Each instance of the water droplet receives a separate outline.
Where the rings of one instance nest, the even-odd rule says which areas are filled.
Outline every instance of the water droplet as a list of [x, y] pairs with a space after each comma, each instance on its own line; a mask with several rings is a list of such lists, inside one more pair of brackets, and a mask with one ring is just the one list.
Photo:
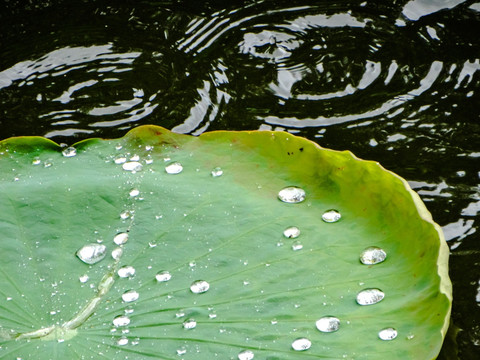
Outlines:
[[305, 200], [305, 191], [299, 187], [291, 186], [290, 187], [286, 187], [281, 190], [278, 194], [278, 198], [282, 201], [286, 203], [299, 203]]
[[135, 197], [139, 195], [140, 193], [141, 192], [137, 189], [132, 189], [129, 193], [130, 197]]
[[311, 342], [309, 339], [305, 338], [298, 338], [292, 342], [292, 348], [296, 351], [303, 351], [308, 350], [311, 346]]
[[122, 156], [117, 156], [114, 161], [117, 164], [124, 164], [126, 161], [127, 160], [126, 157]]
[[35, 157], [32, 162], [33, 165], [37, 165], [41, 164], [41, 162], [40, 158], [36, 157]]
[[106, 246], [101, 244], [96, 243], [92, 243], [84, 246], [76, 252], [76, 256], [82, 261], [87, 264], [93, 265], [97, 263], [103, 259], [106, 254]]
[[136, 154], [134, 154], [130, 159], [130, 161], [134, 162], [138, 162], [140, 160], [140, 156]]
[[151, 145], [146, 145], [145, 148], [146, 151], [152, 151], [153, 150], [153, 146]]
[[341, 214], [336, 210], [332, 209], [327, 211], [322, 215], [322, 220], [325, 222], [329, 223], [333, 223], [339, 221], [341, 218]]
[[124, 147], [120, 144], [117, 144], [115, 147], [116, 150], [120, 150]]
[[379, 302], [384, 298], [385, 294], [379, 289], [375, 288], [370, 288], [372, 289], [366, 289], [361, 291], [357, 294], [356, 301], [359, 305], [370, 305], [375, 304]]
[[158, 282], [166, 282], [170, 280], [172, 276], [168, 271], [161, 271], [157, 273], [155, 277]]
[[173, 162], [165, 167], [165, 171], [169, 174], [178, 174], [183, 171], [183, 166], [178, 162]]
[[131, 266], [124, 266], [117, 270], [117, 272], [118, 276], [122, 278], [133, 277], [135, 274], [135, 268]]
[[66, 157], [72, 157], [76, 156], [77, 152], [75, 148], [73, 147], [68, 147], [62, 151], [63, 156]]
[[51, 159], [49, 159], [44, 162], [44, 167], [47, 168], [51, 167], [53, 165]]
[[396, 329], [389, 327], [391, 328], [386, 328], [381, 330], [378, 334], [378, 337], [382, 340], [386, 340], [386, 341], [395, 339], [397, 336], [398, 335], [397, 330], [394, 330]]
[[176, 319], [177, 318], [181, 318], [185, 316], [185, 312], [183, 310], [181, 310], [179, 311], [175, 314]]
[[86, 283], [89, 279], [89, 276], [85, 274], [79, 277], [79, 281], [82, 283]]
[[125, 220], [131, 217], [132, 213], [128, 210], [123, 211], [120, 215], [120, 218], [124, 220]]
[[120, 245], [125, 244], [128, 240], [128, 233], [120, 233], [116, 235], [113, 240], [115, 244]]
[[303, 249], [303, 244], [301, 242], [297, 241], [296, 241], [292, 244], [292, 248], [295, 252], [296, 251]]
[[123, 253], [123, 249], [121, 248], [114, 248], [116, 249], [112, 250], [111, 255], [114, 260], [119, 260]]
[[122, 300], [125, 302], [133, 302], [139, 299], [139, 294], [137, 291], [133, 290], [128, 290], [122, 294]]
[[130, 318], [127, 316], [123, 315], [119, 315], [113, 319], [113, 325], [116, 327], [126, 326], [130, 324]]
[[300, 231], [297, 227], [291, 226], [293, 227], [287, 227], [289, 228], [285, 229], [283, 233], [286, 238], [296, 238], [300, 235]]
[[117, 341], [117, 345], [122, 346], [124, 346], [128, 344], [129, 342], [128, 338], [123, 336], [124, 337], [119, 338]]
[[127, 162], [123, 163], [122, 168], [126, 171], [131, 171], [132, 173], [140, 171], [142, 168], [142, 164], [138, 162], [134, 161], [130, 161], [132, 162]]
[[325, 316], [316, 321], [316, 326], [319, 331], [324, 332], [334, 332], [338, 330], [340, 325], [340, 321], [338, 318], [331, 316]]
[[185, 348], [181, 348], [176, 350], [177, 355], [182, 355], [186, 354], [187, 350]]
[[378, 247], [373, 246], [367, 248], [362, 252], [360, 256], [360, 260], [363, 264], [367, 265], [371, 265], [376, 264], [383, 262], [386, 258], [387, 254], [384, 250]]
[[197, 294], [204, 293], [208, 291], [210, 287], [210, 284], [206, 281], [202, 280], [199, 280], [195, 281], [191, 284], [190, 289], [193, 293]]
[[215, 167], [211, 172], [212, 177], [219, 177], [223, 175], [223, 170], [219, 167]]
[[238, 360], [250, 360], [254, 359], [254, 353], [252, 351], [248, 350], [242, 350], [238, 355]]
[[193, 329], [197, 326], [197, 322], [193, 319], [187, 319], [183, 324], [183, 328], [186, 329]]

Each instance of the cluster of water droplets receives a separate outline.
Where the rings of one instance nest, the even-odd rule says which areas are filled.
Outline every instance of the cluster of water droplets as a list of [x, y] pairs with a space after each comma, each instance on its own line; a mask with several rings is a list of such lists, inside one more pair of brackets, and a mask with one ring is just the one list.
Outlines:
[[[359, 256], [360, 263], [368, 266], [379, 264], [386, 260], [387, 254], [382, 248], [375, 246], [370, 246], [363, 250]], [[295, 186], [289, 186], [280, 190], [278, 194], [278, 199], [285, 203], [292, 204], [298, 204], [306, 201], [306, 192], [302, 188]], [[366, 288], [357, 293], [356, 302], [360, 306], [375, 305], [384, 299], [385, 293], [381, 290], [377, 288]], [[334, 316], [329, 315], [322, 317], [316, 321], [315, 326], [321, 332], [326, 333], [337, 332], [340, 328], [340, 319]], [[297, 226], [288, 226], [283, 233], [284, 237], [288, 239], [296, 239], [292, 244], [292, 250], [297, 251], [303, 249], [303, 245], [298, 239], [302, 233]], [[327, 209], [321, 216], [322, 221], [329, 224], [339, 222], [342, 218], [341, 213], [335, 209]], [[312, 342], [306, 337], [294, 339], [291, 345], [292, 349], [296, 351], [304, 351], [310, 349]], [[378, 337], [382, 340], [394, 340], [397, 336], [397, 332], [394, 328], [390, 327], [379, 330]], [[283, 242], [278, 242], [278, 246], [283, 245]]]

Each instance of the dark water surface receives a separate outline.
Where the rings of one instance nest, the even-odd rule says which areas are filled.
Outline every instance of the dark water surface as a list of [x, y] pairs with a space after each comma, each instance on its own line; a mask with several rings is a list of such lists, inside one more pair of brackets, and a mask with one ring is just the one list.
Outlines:
[[88, 137], [118, 137], [139, 124], [157, 124], [181, 133], [197, 134], [213, 130], [271, 129], [288, 131], [308, 138], [327, 148], [351, 150], [361, 158], [379, 161], [387, 168], [406, 178], [423, 199], [434, 218], [443, 227], [451, 252], [451, 276], [454, 286], [453, 329], [443, 349], [441, 358], [452, 358], [457, 341], [460, 360], [480, 358], [480, 70], [480, 1], [445, 0], [379, 1], [237, 1], [3, 1], [0, 8], [0, 139], [21, 135], [41, 135], [68, 145]]

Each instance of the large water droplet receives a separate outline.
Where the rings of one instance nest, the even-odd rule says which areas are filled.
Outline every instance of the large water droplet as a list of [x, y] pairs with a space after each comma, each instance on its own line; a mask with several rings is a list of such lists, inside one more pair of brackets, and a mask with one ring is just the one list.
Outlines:
[[139, 299], [139, 294], [137, 291], [133, 290], [128, 290], [122, 294], [122, 300], [125, 302], [133, 302]]
[[161, 271], [157, 273], [155, 277], [158, 282], [166, 282], [170, 280], [172, 276], [168, 271]]
[[193, 319], [187, 319], [183, 324], [183, 328], [188, 329], [193, 329], [197, 326], [197, 322]]
[[340, 325], [340, 321], [338, 318], [331, 316], [325, 316], [316, 321], [316, 326], [319, 331], [324, 332], [334, 332], [338, 330]]
[[327, 211], [322, 215], [322, 220], [325, 222], [329, 223], [333, 223], [339, 221], [341, 218], [341, 214], [336, 210], [332, 209]]
[[119, 260], [123, 253], [123, 249], [119, 247], [112, 250], [111, 255], [114, 260]]
[[197, 294], [204, 293], [208, 291], [210, 287], [210, 284], [206, 281], [202, 280], [199, 280], [195, 281], [191, 284], [190, 289], [193, 293]]
[[241, 351], [238, 355], [238, 360], [250, 360], [254, 359], [254, 353], [252, 351], [248, 350], [243, 350], [245, 351]]
[[116, 327], [126, 326], [130, 324], [130, 318], [127, 316], [123, 315], [119, 315], [113, 319], [113, 325]]
[[77, 152], [75, 148], [73, 147], [68, 147], [62, 151], [63, 156], [66, 157], [72, 157], [76, 156]]
[[126, 171], [137, 172], [141, 170], [142, 168], [142, 164], [138, 162], [134, 161], [129, 161], [131, 162], [127, 162], [123, 163], [122, 168]]
[[293, 227], [287, 227], [289, 228], [285, 229], [283, 233], [286, 238], [296, 238], [300, 235], [300, 231], [297, 227], [291, 226]]
[[117, 272], [118, 276], [122, 278], [133, 277], [135, 274], [135, 268], [131, 266], [124, 266], [117, 270]]
[[298, 338], [292, 342], [292, 348], [297, 351], [303, 351], [308, 350], [311, 346], [311, 342], [309, 339], [305, 338]]
[[360, 256], [360, 260], [363, 264], [367, 265], [371, 265], [376, 264], [383, 262], [386, 258], [387, 254], [384, 250], [378, 247], [373, 246], [367, 248], [362, 252]]
[[356, 301], [359, 305], [370, 305], [375, 304], [379, 302], [384, 298], [385, 294], [379, 289], [375, 288], [371, 288], [369, 289], [365, 289], [361, 291], [357, 294]]
[[114, 161], [117, 164], [124, 164], [126, 161], [127, 160], [126, 157], [122, 156], [117, 156]]
[[223, 170], [219, 167], [215, 167], [217, 168], [214, 168], [211, 172], [212, 177], [219, 177], [223, 175]]
[[102, 260], [106, 254], [106, 246], [102, 244], [95, 243], [91, 243], [84, 246], [76, 252], [76, 256], [85, 263], [90, 265], [95, 264]]
[[115, 244], [120, 245], [125, 244], [128, 240], [128, 233], [120, 233], [116, 235], [113, 240]]
[[183, 171], [183, 166], [178, 162], [173, 162], [165, 167], [165, 171], [169, 174], [178, 174]]
[[382, 329], [378, 334], [378, 337], [382, 340], [386, 340], [386, 341], [395, 339], [397, 336], [398, 335], [397, 330], [396, 330], [393, 328], [384, 328], [386, 329]]
[[288, 203], [299, 203], [305, 200], [305, 191], [299, 187], [291, 186], [290, 187], [286, 187], [281, 190], [278, 194], [278, 198], [282, 201]]

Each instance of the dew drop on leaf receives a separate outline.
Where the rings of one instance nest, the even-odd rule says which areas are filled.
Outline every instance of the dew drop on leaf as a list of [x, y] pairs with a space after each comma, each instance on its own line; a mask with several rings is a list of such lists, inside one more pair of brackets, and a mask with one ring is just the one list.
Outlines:
[[238, 355], [238, 360], [250, 360], [254, 359], [254, 353], [252, 351], [248, 350], [243, 350], [245, 351], [241, 351]]
[[303, 351], [308, 350], [311, 346], [311, 342], [309, 339], [305, 338], [298, 338], [292, 342], [292, 348], [296, 351]]
[[339, 221], [341, 218], [341, 214], [336, 210], [332, 209], [327, 211], [322, 215], [322, 220], [325, 222], [329, 223], [333, 223]]
[[389, 327], [391, 328], [386, 328], [381, 330], [378, 334], [378, 337], [382, 340], [389, 341], [387, 340], [392, 340], [396, 338], [398, 334], [396, 329]]
[[296, 251], [303, 249], [303, 244], [301, 242], [297, 241], [296, 241], [292, 244], [292, 248], [295, 252]]
[[338, 330], [340, 325], [340, 321], [338, 318], [331, 316], [325, 316], [316, 321], [316, 327], [319, 331], [324, 332], [334, 332]]
[[384, 250], [378, 247], [373, 246], [367, 248], [362, 252], [360, 256], [360, 260], [363, 264], [368, 265], [372, 265], [377, 264], [383, 262], [386, 258], [387, 254]]
[[223, 175], [223, 170], [219, 167], [215, 167], [211, 172], [212, 177], [219, 177]]
[[89, 279], [89, 276], [85, 274], [86, 275], [83, 275], [79, 277], [79, 281], [82, 283], [86, 283]]
[[113, 324], [115, 327], [119, 327], [126, 326], [130, 324], [130, 318], [127, 316], [123, 315], [119, 315], [113, 319]]
[[129, 171], [133, 173], [142, 170], [142, 164], [136, 161], [129, 161], [131, 162], [127, 162], [123, 163], [122, 167], [125, 171]]
[[120, 346], [124, 346], [128, 344], [129, 342], [128, 338], [123, 336], [124, 337], [119, 338], [116, 343]]
[[189, 330], [189, 329], [193, 329], [197, 326], [197, 322], [193, 319], [189, 319], [185, 321], [182, 326], [184, 327], [182, 328]]
[[114, 260], [119, 260], [123, 253], [123, 249], [119, 247], [112, 250], [111, 255]]
[[165, 171], [169, 174], [178, 174], [183, 171], [183, 166], [178, 162], [173, 162], [165, 167]]
[[76, 156], [77, 152], [75, 148], [73, 147], [68, 147], [62, 151], [63, 156], [66, 157], [72, 157]]
[[285, 229], [283, 233], [286, 238], [296, 238], [300, 235], [300, 231], [297, 227], [291, 226], [293, 227], [287, 227], [289, 228]]
[[127, 160], [126, 157], [122, 156], [117, 156], [114, 161], [117, 164], [124, 164], [126, 161]]
[[85, 245], [76, 252], [76, 256], [82, 261], [87, 264], [93, 265], [101, 261], [105, 257], [106, 253], [106, 246], [102, 244], [94, 243]]
[[133, 189], [129, 192], [129, 196], [131, 197], [135, 197], [139, 195], [140, 193], [141, 192], [137, 189]]
[[278, 198], [282, 201], [286, 203], [299, 203], [305, 200], [306, 195], [304, 190], [298, 187], [292, 186], [288, 187], [286, 187], [281, 190], [278, 194]]
[[193, 293], [197, 294], [204, 293], [208, 291], [210, 287], [210, 284], [206, 281], [202, 280], [199, 280], [195, 281], [191, 284], [190, 289]]
[[170, 280], [172, 276], [168, 271], [161, 271], [157, 273], [155, 277], [158, 283], [159, 282], [166, 282]]
[[115, 244], [120, 245], [125, 244], [128, 240], [128, 233], [120, 233], [116, 235], [113, 240]]
[[32, 162], [33, 165], [37, 165], [41, 164], [41, 162], [40, 158], [36, 157], [35, 157]]
[[139, 299], [139, 294], [137, 291], [133, 290], [128, 290], [122, 294], [122, 300], [125, 302], [133, 302]]
[[117, 272], [118, 276], [122, 278], [133, 277], [135, 274], [135, 268], [131, 266], [124, 266], [117, 270]]
[[359, 305], [372, 305], [377, 303], [384, 299], [385, 294], [384, 293], [384, 292], [379, 289], [375, 288], [371, 288], [369, 289], [365, 289], [361, 291], [357, 294], [356, 301]]

